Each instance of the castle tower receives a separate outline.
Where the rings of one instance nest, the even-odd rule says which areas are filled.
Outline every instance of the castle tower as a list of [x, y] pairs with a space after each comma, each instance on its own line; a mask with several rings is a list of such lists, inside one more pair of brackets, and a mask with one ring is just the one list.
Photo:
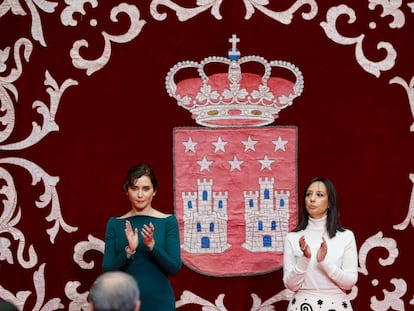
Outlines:
[[280, 231], [279, 231], [281, 235], [277, 237], [277, 240], [282, 243], [283, 243], [284, 240], [286, 235], [289, 230], [289, 222], [290, 216], [289, 207], [290, 207], [289, 203], [290, 191], [285, 191], [281, 190], [283, 191], [275, 191], [277, 213], [278, 217], [277, 221], [279, 225], [280, 229]]
[[257, 199], [257, 191], [244, 191], [245, 209], [245, 241], [242, 246], [247, 249], [253, 252], [283, 252], [283, 241], [288, 229], [289, 213], [289, 203], [290, 191], [274, 191], [274, 178], [265, 177], [258, 180], [260, 191]]
[[218, 253], [222, 252], [231, 246], [227, 241], [227, 226], [228, 216], [227, 212], [228, 206], [228, 192], [213, 192], [213, 179], [208, 180], [204, 179], [202, 180], [197, 180], [197, 192], [191, 193], [182, 193], [184, 213], [184, 241], [182, 248], [191, 253]]
[[266, 177], [267, 178], [259, 178], [260, 192], [260, 210], [262, 211], [266, 211], [270, 212], [274, 210], [275, 209], [273, 193], [274, 193], [274, 178], [270, 178]]
[[199, 208], [198, 211], [199, 213], [210, 212], [212, 211], [212, 186], [213, 182], [211, 179], [208, 181], [205, 179], [201, 180], [203, 181], [197, 180], [198, 188], [198, 204]]
[[257, 191], [244, 191], [243, 194], [245, 206], [245, 213], [251, 212], [257, 210], [258, 210], [259, 206], [258, 205], [259, 192]]

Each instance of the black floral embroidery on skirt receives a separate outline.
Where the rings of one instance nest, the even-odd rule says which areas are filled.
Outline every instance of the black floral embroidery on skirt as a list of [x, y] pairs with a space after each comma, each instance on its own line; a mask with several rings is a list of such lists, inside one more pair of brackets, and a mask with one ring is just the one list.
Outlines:
[[[303, 302], [301, 302], [301, 299], [297, 300], [294, 296], [291, 301], [291, 306], [298, 304], [296, 308], [294, 308], [294, 310], [305, 311], [318, 311], [322, 310], [323, 306], [327, 304], [332, 304], [332, 307], [335, 303], [334, 301], [330, 302], [323, 299], [319, 299], [310, 303], [309, 302], [308, 298], [305, 298]], [[341, 304], [342, 308], [338, 309], [334, 308], [330, 308], [326, 311], [336, 311], [345, 310], [349, 308], [349, 302], [343, 300]]]
[[300, 311], [313, 311], [313, 310], [312, 306], [308, 303], [302, 303], [300, 307]]

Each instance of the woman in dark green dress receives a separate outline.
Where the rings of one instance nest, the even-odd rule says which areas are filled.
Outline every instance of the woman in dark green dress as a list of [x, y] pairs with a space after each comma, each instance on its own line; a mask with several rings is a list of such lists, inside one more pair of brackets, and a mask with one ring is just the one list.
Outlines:
[[134, 276], [138, 283], [141, 295], [141, 306], [140, 311], [166, 311], [175, 310], [175, 296], [169, 281], [169, 276], [175, 275], [181, 268], [180, 242], [179, 237], [178, 222], [174, 215], [165, 214], [153, 208], [151, 202], [157, 191], [157, 180], [152, 169], [146, 163], [131, 167], [128, 171], [124, 187], [131, 205], [131, 210], [126, 214], [117, 218], [111, 217], [107, 223], [105, 239], [105, 248], [103, 262], [103, 272], [119, 270], [124, 271]]

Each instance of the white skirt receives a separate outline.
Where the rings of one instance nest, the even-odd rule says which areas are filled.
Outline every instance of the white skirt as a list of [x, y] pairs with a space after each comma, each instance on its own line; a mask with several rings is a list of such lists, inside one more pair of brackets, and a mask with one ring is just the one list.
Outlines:
[[349, 299], [346, 293], [336, 290], [300, 290], [295, 293], [288, 306], [287, 311], [351, 311], [353, 310]]

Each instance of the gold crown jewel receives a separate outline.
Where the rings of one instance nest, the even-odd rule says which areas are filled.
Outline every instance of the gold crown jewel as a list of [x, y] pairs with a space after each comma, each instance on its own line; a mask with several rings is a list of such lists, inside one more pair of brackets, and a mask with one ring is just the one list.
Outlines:
[[[183, 107], [191, 112], [193, 117], [198, 124], [209, 127], [263, 126], [271, 123], [277, 118], [280, 111], [288, 106], [292, 105], [293, 100], [302, 94], [304, 83], [302, 73], [296, 66], [288, 62], [278, 60], [268, 61], [262, 57], [253, 55], [240, 58], [240, 52], [237, 48], [237, 44], [240, 40], [234, 33], [229, 40], [232, 46], [228, 54], [229, 58], [214, 56], [208, 57], [200, 62], [188, 61], [179, 62], [171, 68], [166, 77], [166, 88], [169, 95], [176, 99], [178, 106]], [[184, 78], [176, 83], [175, 79], [183, 70], [190, 68], [197, 69], [198, 77]], [[272, 76], [272, 72], [275, 68], [287, 71], [295, 77], [294, 82], [289, 79], [279, 76]], [[241, 67], [250, 65], [262, 74], [251, 72], [242, 72]], [[206, 71], [213, 65], [217, 72], [207, 75]], [[228, 66], [227, 72], [217, 71], [217, 67]]]

